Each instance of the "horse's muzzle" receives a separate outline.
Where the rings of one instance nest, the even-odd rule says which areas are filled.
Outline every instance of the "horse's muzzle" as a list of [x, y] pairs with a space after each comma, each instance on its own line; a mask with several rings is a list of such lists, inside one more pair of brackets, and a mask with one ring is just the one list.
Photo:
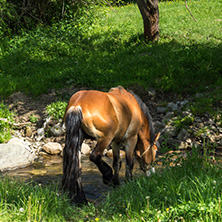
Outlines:
[[153, 166], [149, 164], [150, 165], [145, 166], [147, 167], [141, 168], [142, 170], [146, 175], [147, 176], [149, 177], [150, 176], [155, 173], [155, 168]]
[[150, 177], [150, 176], [156, 172], [154, 167], [151, 167], [150, 169], [145, 172], [146, 176]]

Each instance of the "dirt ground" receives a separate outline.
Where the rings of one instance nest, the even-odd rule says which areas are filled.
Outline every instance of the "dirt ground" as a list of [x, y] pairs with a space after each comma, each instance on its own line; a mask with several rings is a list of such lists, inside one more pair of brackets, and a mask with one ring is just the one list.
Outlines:
[[[64, 100], [68, 102], [69, 98], [76, 92], [87, 88], [82, 88], [74, 86], [75, 87], [69, 87], [57, 90], [51, 90], [46, 94], [41, 95], [37, 98], [33, 98], [30, 96], [28, 96], [21, 92], [14, 93], [4, 102], [9, 106], [10, 110], [14, 112], [16, 116], [15, 117], [16, 123], [27, 123], [27, 126], [31, 124], [31, 128], [35, 131], [38, 128], [42, 127], [43, 122], [46, 117], [46, 107], [47, 105], [60, 100]], [[148, 90], [148, 91], [137, 85], [133, 85], [128, 89], [131, 90], [139, 96], [146, 103], [150, 110], [151, 115], [155, 121], [162, 118], [156, 112], [156, 107], [161, 104], [168, 102], [173, 102], [177, 101], [178, 97], [176, 94], [170, 93], [164, 93], [161, 91], [156, 91], [153, 89]], [[30, 123], [30, 117], [33, 115], [39, 119], [36, 123]], [[180, 100], [186, 99], [180, 97]]]

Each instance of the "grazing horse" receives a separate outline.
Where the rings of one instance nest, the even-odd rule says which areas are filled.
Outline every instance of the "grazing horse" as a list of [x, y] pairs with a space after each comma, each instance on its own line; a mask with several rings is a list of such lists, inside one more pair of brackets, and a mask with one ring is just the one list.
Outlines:
[[[70, 199], [77, 203], [82, 204], [87, 202], [82, 186], [81, 179], [81, 147], [83, 140], [89, 136], [97, 140], [97, 145], [90, 155], [90, 160], [95, 163], [102, 174], [104, 184], [119, 185], [119, 178], [118, 176], [121, 165], [120, 154], [120, 147], [121, 143], [125, 147], [126, 167], [125, 176], [127, 180], [132, 179], [133, 161], [133, 157], [134, 153], [140, 164], [141, 169], [146, 173], [149, 171], [150, 165], [155, 159], [156, 153], [158, 150], [158, 140], [160, 133], [155, 135], [151, 116], [147, 107], [138, 96], [131, 92], [126, 91], [123, 87], [111, 88], [108, 93], [92, 90], [85, 90], [77, 92], [71, 97], [66, 109], [64, 119], [66, 126], [66, 140], [63, 155], [63, 176], [62, 183], [64, 191], [68, 191]], [[113, 159], [113, 163], [114, 175], [112, 169], [102, 158], [103, 151], [112, 143]]]

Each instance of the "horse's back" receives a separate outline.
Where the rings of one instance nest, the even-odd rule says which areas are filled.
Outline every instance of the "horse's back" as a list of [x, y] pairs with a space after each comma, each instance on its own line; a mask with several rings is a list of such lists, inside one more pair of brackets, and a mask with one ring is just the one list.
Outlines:
[[111, 89], [109, 93], [93, 90], [88, 90], [80, 91], [74, 94], [71, 98], [68, 105], [67, 110], [74, 106], [80, 106], [82, 111], [83, 116], [82, 125], [85, 132], [89, 135], [98, 139], [99, 138], [107, 136], [113, 137], [117, 140], [121, 140], [127, 136], [136, 135], [140, 126], [141, 121], [140, 110], [139, 106], [134, 96], [121, 87]]
[[80, 106], [81, 108], [83, 117], [82, 124], [84, 131], [90, 136], [97, 138], [97, 139], [102, 137], [107, 136], [116, 130], [118, 124], [118, 120], [117, 120], [115, 111], [111, 102], [109, 98], [106, 93], [99, 91], [91, 90], [87, 90], [89, 91], [80, 91], [74, 94], [71, 98], [69, 102], [67, 110], [74, 106]]

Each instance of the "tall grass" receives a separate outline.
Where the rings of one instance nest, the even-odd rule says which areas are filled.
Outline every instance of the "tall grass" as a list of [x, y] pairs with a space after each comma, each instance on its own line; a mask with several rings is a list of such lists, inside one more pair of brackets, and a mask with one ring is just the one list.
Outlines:
[[168, 164], [162, 170], [158, 170], [157, 173], [149, 177], [140, 177], [132, 181], [122, 185], [110, 192], [105, 200], [95, 205], [91, 203], [87, 206], [79, 207], [70, 204], [66, 195], [61, 193], [59, 184], [43, 185], [32, 182], [21, 182], [8, 178], [4, 178], [0, 184], [0, 215], [1, 221], [133, 221], [215, 221], [221, 221], [222, 217], [221, 213], [222, 205], [221, 201], [222, 195], [222, 167], [208, 158], [201, 157], [198, 150], [193, 150], [186, 159], [176, 166], [172, 167]]
[[204, 165], [204, 159], [199, 156], [198, 152], [194, 151], [182, 164], [175, 167], [167, 167], [161, 172], [149, 178], [143, 177], [116, 190], [108, 196], [107, 205], [105, 205], [105, 210], [109, 209], [112, 214], [114, 221], [123, 220], [123, 221], [131, 219], [135, 221], [207, 221], [222, 221], [221, 212], [221, 200], [222, 196], [221, 191], [221, 176], [222, 170], [221, 165], [215, 165], [209, 162]]

